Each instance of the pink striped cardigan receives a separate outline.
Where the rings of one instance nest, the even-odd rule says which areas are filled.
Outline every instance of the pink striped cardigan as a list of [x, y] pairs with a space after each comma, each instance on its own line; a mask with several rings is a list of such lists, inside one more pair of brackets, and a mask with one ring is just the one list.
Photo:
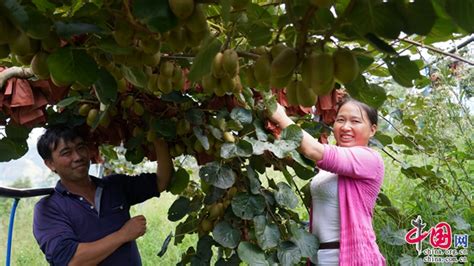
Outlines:
[[[340, 246], [339, 265], [345, 266], [372, 265], [386, 265], [385, 260], [380, 252], [376, 243], [376, 239], [372, 224], [373, 211], [377, 197], [381, 187], [384, 173], [384, 166], [383, 161], [379, 153], [367, 147], [360, 146], [352, 147], [341, 147], [330, 145], [324, 145], [323, 159], [317, 162], [318, 167], [338, 175], [338, 194], [340, 209]], [[311, 212], [310, 219], [313, 217]]]

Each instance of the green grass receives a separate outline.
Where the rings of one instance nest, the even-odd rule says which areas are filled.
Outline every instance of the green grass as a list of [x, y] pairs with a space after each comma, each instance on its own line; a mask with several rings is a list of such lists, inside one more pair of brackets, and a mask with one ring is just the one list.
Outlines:
[[[14, 225], [11, 260], [11, 265], [49, 265], [44, 258], [44, 256], [32, 234], [32, 229], [33, 209], [37, 198], [25, 199], [20, 200], [16, 213]], [[11, 206], [13, 204], [13, 200], [0, 198], [0, 260], [0, 265], [5, 265], [6, 255], [6, 245], [8, 232], [8, 228]]]
[[174, 237], [169, 244], [166, 252], [162, 257], [158, 257], [157, 254], [161, 249], [163, 243], [166, 238], [171, 232], [174, 234], [174, 228], [178, 223], [170, 222], [167, 218], [167, 211], [176, 198], [176, 196], [174, 196], [169, 193], [165, 193], [159, 198], [154, 198], [149, 200], [144, 203], [137, 205], [132, 208], [131, 215], [136, 215], [143, 214], [147, 219], [147, 231], [145, 235], [137, 240], [137, 244], [139, 248], [142, 259], [143, 266], [152, 266], [160, 264], [165, 265], [176, 265], [181, 259], [181, 255], [184, 250], [184, 247], [193, 246], [197, 243], [197, 235], [186, 236], [182, 243], [178, 246], [173, 245]]

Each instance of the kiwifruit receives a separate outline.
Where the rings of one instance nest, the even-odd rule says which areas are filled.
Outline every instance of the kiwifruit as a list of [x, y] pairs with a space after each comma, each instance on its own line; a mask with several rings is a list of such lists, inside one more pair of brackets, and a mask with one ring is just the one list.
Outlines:
[[183, 20], [189, 17], [193, 13], [194, 9], [194, 0], [169, 0], [169, 5], [172, 11], [179, 19]]
[[270, 79], [271, 71], [271, 66], [270, 59], [268, 54], [262, 54], [256, 61], [254, 67], [254, 76], [257, 81], [262, 85], [268, 85]]
[[31, 61], [31, 68], [34, 74], [40, 78], [41, 79], [45, 79], [49, 78], [50, 72], [47, 64], [48, 54], [44, 52], [40, 51], [41, 52], [36, 53], [32, 60]]
[[297, 55], [295, 50], [290, 48], [285, 48], [287, 49], [282, 50], [273, 60], [271, 64], [271, 76], [277, 78], [279, 78], [284, 77], [293, 72], [294, 68], [296, 67], [297, 61]]
[[222, 61], [222, 67], [227, 74], [227, 75], [231, 77], [235, 76], [238, 72], [239, 65], [238, 58], [239, 60], [237, 53], [232, 49], [228, 49], [223, 52]]
[[334, 69], [334, 75], [336, 79], [344, 84], [347, 84], [355, 80], [359, 72], [359, 67], [358, 62], [354, 54], [350, 51], [346, 49], [338, 49], [333, 53]]

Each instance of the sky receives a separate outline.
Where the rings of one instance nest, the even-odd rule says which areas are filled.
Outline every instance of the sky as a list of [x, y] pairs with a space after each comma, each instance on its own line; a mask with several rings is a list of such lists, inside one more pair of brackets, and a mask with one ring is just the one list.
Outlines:
[[31, 132], [27, 141], [29, 148], [28, 152], [20, 159], [7, 162], [0, 163], [0, 186], [7, 186], [12, 184], [17, 178], [28, 177], [32, 182], [33, 186], [50, 185], [46, 181], [51, 172], [43, 163], [42, 159], [37, 152], [36, 145], [37, 140], [44, 131], [42, 128], [35, 128]]

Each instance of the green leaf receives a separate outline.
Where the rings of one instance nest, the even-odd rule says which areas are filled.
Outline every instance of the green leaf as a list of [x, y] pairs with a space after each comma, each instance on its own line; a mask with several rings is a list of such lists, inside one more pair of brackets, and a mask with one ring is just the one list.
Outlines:
[[134, 85], [140, 88], [145, 88], [147, 84], [148, 80], [147, 76], [143, 70], [142, 68], [134, 67], [128, 67], [122, 64], [121, 69], [123, 74], [126, 80], [133, 84]]
[[305, 158], [295, 150], [291, 152], [291, 156], [296, 163], [292, 165], [292, 167], [298, 177], [304, 180], [308, 180], [315, 176], [317, 174], [314, 162]]
[[115, 102], [117, 98], [117, 83], [114, 77], [106, 70], [102, 68], [101, 68], [99, 73], [99, 77], [97, 81], [95, 83], [95, 90], [97, 94], [98, 98], [100, 102], [106, 105], [111, 104]]
[[263, 144], [263, 148], [265, 148], [271, 151], [274, 155], [280, 159], [285, 158], [289, 152], [293, 151], [299, 147], [299, 143], [297, 144], [296, 142], [292, 141], [287, 141], [279, 139], [280, 140], [276, 140], [273, 144], [269, 143], [261, 143]]
[[454, 228], [457, 230], [470, 230], [471, 228], [471, 224], [465, 220], [461, 216], [457, 215], [456, 215], [452, 217], [452, 218], [455, 223]]
[[46, 12], [48, 10], [54, 10], [55, 6], [55, 5], [51, 3], [47, 0], [33, 0], [32, 3], [35, 4], [35, 5], [40, 12]]
[[239, 244], [237, 251], [238, 255], [241, 260], [249, 265], [256, 266], [266, 266], [270, 265], [268, 263], [265, 259], [265, 255], [263, 251], [255, 245], [249, 242], [243, 241]]
[[65, 47], [60, 49], [49, 55], [47, 62], [50, 73], [55, 79], [62, 83], [70, 84], [76, 82], [84, 86], [91, 86], [98, 78], [99, 69], [94, 59], [92, 59], [83, 49], [76, 49], [69, 47]]
[[291, 141], [292, 141], [298, 144], [298, 146], [301, 142], [303, 138], [303, 132], [299, 126], [295, 124], [293, 124], [289, 126], [282, 130], [280, 139], [281, 138], [282, 140]]
[[265, 8], [259, 6], [258, 4], [252, 3], [247, 6], [247, 12], [248, 22], [238, 25], [238, 29], [246, 36], [248, 40], [250, 45], [257, 46], [264, 45], [271, 41], [272, 35], [272, 27], [273, 29], [272, 21], [272, 17]]
[[168, 220], [175, 222], [181, 219], [187, 215], [189, 211], [190, 201], [188, 198], [183, 197], [179, 197], [176, 201], [173, 202], [168, 211]]
[[[203, 261], [204, 262], [202, 265], [209, 265], [210, 261], [212, 257], [212, 245], [215, 243], [213, 239], [209, 235], [205, 235], [201, 237], [200, 238], [197, 244], [197, 250], [195, 258], [196, 256], [202, 264]], [[200, 263], [197, 264], [191, 263], [191, 265], [201, 265]]]
[[171, 231], [165, 239], [160, 250], [157, 255], [158, 257], [162, 257], [166, 252], [170, 242], [171, 242], [171, 241], [173, 234]]
[[402, 254], [402, 258], [401, 256], [397, 261], [401, 266], [421, 266], [425, 265], [423, 258], [417, 257], [412, 257], [407, 254]]
[[346, 84], [346, 88], [351, 96], [356, 99], [367, 104], [372, 107], [377, 108], [381, 107], [387, 98], [385, 90], [381, 87], [377, 85], [373, 84], [368, 84], [363, 76], [359, 75], [356, 80], [350, 83], [351, 84]]
[[194, 134], [205, 150], [209, 150], [210, 146], [209, 140], [207, 136], [203, 131], [201, 128], [197, 127], [193, 127], [193, 130]]
[[24, 126], [12, 124], [9, 124], [5, 126], [5, 132], [8, 138], [14, 141], [20, 141], [20, 142], [25, 140], [28, 139], [29, 133], [31, 132], [31, 128], [28, 128]]
[[259, 119], [255, 119], [253, 123], [256, 132], [257, 138], [260, 141], [267, 141], [268, 139], [267, 131], [266, 131], [262, 121]]
[[382, 241], [390, 245], [401, 246], [406, 244], [405, 238], [406, 232], [407, 234], [406, 230], [401, 229], [396, 231], [393, 231], [390, 226], [385, 226], [380, 232], [380, 234]]
[[236, 157], [250, 157], [253, 153], [252, 144], [244, 140], [241, 140], [236, 143], [224, 143], [221, 147], [220, 156], [225, 159], [235, 158]]
[[387, 77], [391, 76], [387, 68], [386, 68], [381, 65], [378, 66], [370, 69], [369, 68], [368, 73], [369, 73], [374, 76], [383, 77]]
[[141, 147], [137, 147], [133, 149], [127, 149], [125, 156], [126, 160], [131, 162], [133, 164], [137, 164], [143, 161], [143, 160], [145, 156], [143, 149]]
[[409, 148], [414, 148], [416, 147], [414, 143], [414, 139], [413, 138], [400, 135], [398, 135], [394, 137], [393, 140], [396, 144], [401, 144], [407, 146]]
[[392, 39], [397, 38], [403, 26], [403, 22], [400, 15], [395, 7], [393, 2], [377, 1], [357, 1], [352, 10], [348, 18], [355, 29], [360, 35], [364, 35], [368, 33], [376, 33], [377, 35]]
[[259, 246], [264, 250], [276, 247], [280, 240], [280, 233], [277, 225], [268, 223], [266, 218], [264, 215], [260, 215], [253, 218], [256, 239]]
[[77, 22], [65, 23], [61, 21], [59, 21], [55, 23], [56, 32], [59, 36], [63, 38], [68, 39], [76, 35], [86, 34], [91, 33], [95, 33], [100, 34], [104, 31], [96, 25], [87, 23]]
[[175, 244], [179, 244], [183, 237], [184, 239], [185, 234], [188, 234], [196, 231], [198, 227], [200, 222], [197, 218], [197, 217], [189, 215], [185, 221], [184, 222], [180, 222], [176, 227], [175, 234]]
[[402, 122], [404, 125], [413, 131], [415, 131], [416, 132], [418, 128], [416, 123], [415, 120], [408, 118], [404, 119], [403, 118]]
[[103, 51], [111, 54], [124, 55], [130, 55], [135, 50], [131, 47], [122, 47], [117, 44], [116, 41], [110, 38], [105, 38], [98, 41], [97, 46], [97, 47]]
[[388, 67], [389, 71], [396, 82], [405, 87], [413, 87], [413, 81], [421, 77], [419, 73], [419, 69], [415, 62], [411, 61], [408, 56], [400, 56], [402, 57], [391, 58], [387, 58], [384, 60]]
[[267, 149], [274, 153], [279, 159], [286, 157], [288, 152], [289, 153], [298, 148], [300, 145], [303, 135], [301, 128], [296, 125], [290, 125], [282, 131], [280, 139], [276, 140], [273, 144], [264, 143], [263, 148]]
[[222, 199], [222, 198], [226, 191], [225, 189], [218, 188], [214, 186], [210, 185], [208, 185], [209, 187], [210, 188], [205, 191], [206, 195], [203, 203], [207, 205], [210, 205], [216, 202], [220, 199]]
[[312, 262], [316, 262], [317, 252], [319, 248], [319, 242], [316, 235], [310, 233], [306, 230], [302, 228], [298, 227], [297, 223], [291, 222], [290, 226], [291, 236], [292, 234], [291, 241], [297, 245], [301, 253], [301, 256], [309, 258]]
[[203, 41], [200, 49], [194, 60], [188, 75], [189, 80], [196, 82], [202, 77], [210, 72], [212, 62], [215, 56], [221, 48], [222, 44], [218, 39], [212, 37], [208, 37], [207, 39]]
[[378, 195], [377, 199], [376, 201], [378, 205], [386, 207], [391, 206], [392, 206], [392, 204], [390, 200], [387, 195], [383, 194], [385, 193], [380, 192]]
[[118, 156], [116, 151], [114, 150], [114, 146], [110, 145], [101, 145], [100, 148], [101, 155], [102, 153], [106, 160], [106, 161], [111, 160], [118, 160]]
[[288, 184], [283, 182], [280, 182], [276, 185], [278, 186], [278, 190], [275, 194], [275, 199], [278, 204], [283, 207], [289, 208], [290, 209], [294, 209], [298, 204], [298, 199], [296, 195], [294, 193], [292, 189]]
[[352, 50], [355, 54], [357, 61], [359, 65], [360, 71], [361, 73], [369, 67], [374, 62], [374, 58], [371, 56], [367, 55], [365, 50], [361, 49], [356, 49]]
[[231, 5], [231, 0], [219, 0], [219, 1], [221, 8], [221, 14], [222, 20], [225, 26], [229, 21], [230, 17]]
[[199, 175], [201, 179], [202, 179], [209, 184], [222, 189], [226, 189], [232, 187], [235, 181], [236, 175], [234, 171], [229, 167], [225, 165], [222, 165], [218, 162], [211, 162], [202, 167], [199, 171]]
[[471, 0], [447, 0], [446, 3], [446, 11], [459, 26], [469, 33], [474, 33], [474, 2]]
[[251, 195], [247, 193], [238, 193], [232, 200], [232, 209], [235, 215], [243, 219], [248, 220], [253, 219], [255, 216], [263, 213], [265, 208], [265, 199], [260, 195]]
[[267, 150], [276, 149], [273, 144], [267, 142], [261, 141], [256, 140], [252, 138], [244, 137], [243, 139], [251, 143], [253, 151], [253, 155], [262, 155], [266, 149]]
[[188, 110], [187, 110], [185, 114], [185, 117], [191, 124], [196, 125], [203, 125], [205, 122], [205, 115], [202, 109], [193, 108]]
[[219, 258], [216, 263], [215, 266], [239, 266], [241, 261], [239, 258], [237, 253], [234, 253], [231, 257], [227, 259], [223, 257]]
[[215, 138], [219, 140], [222, 140], [223, 138], [223, 132], [219, 129], [211, 125], [206, 125], [206, 127], [214, 137]]
[[178, 25], [178, 19], [171, 10], [168, 1], [160, 0], [162, 1], [148, 0], [136, 0], [131, 3], [133, 17], [134, 16], [141, 22], [147, 25], [150, 30], [163, 33], [168, 31], [172, 29]]
[[10, 0], [6, 0], [1, 4], [5, 11], [8, 16], [16, 26], [26, 33], [31, 37], [35, 39], [42, 39], [48, 36], [50, 30], [51, 24], [50, 20], [35, 9], [29, 6], [22, 6], [18, 1]]
[[377, 132], [374, 137], [384, 146], [388, 146], [386, 145], [392, 144], [392, 138], [390, 136], [383, 134], [379, 132]]
[[279, 261], [281, 265], [294, 265], [299, 263], [301, 259], [301, 253], [297, 245], [290, 241], [285, 241], [281, 242], [278, 248], [277, 254]]
[[173, 173], [173, 177], [169, 186], [168, 189], [173, 195], [177, 195], [184, 191], [187, 187], [190, 179], [190, 176], [186, 169], [179, 167], [177, 171]]
[[236, 120], [242, 123], [243, 124], [248, 124], [252, 123], [252, 111], [239, 107], [237, 107], [231, 110], [230, 117], [234, 120]]
[[213, 235], [214, 240], [223, 246], [228, 248], [232, 248], [232, 249], [237, 247], [240, 241], [240, 231], [232, 227], [232, 225], [226, 221], [220, 221], [214, 228], [212, 233]]
[[173, 139], [176, 137], [176, 121], [175, 121], [171, 119], [162, 119], [160, 120], [156, 120], [152, 122], [150, 127], [153, 130], [161, 136]]
[[389, 54], [396, 55], [397, 53], [395, 49], [390, 45], [381, 39], [377, 36], [371, 33], [367, 33], [369, 34], [364, 35], [365, 39], [373, 46], [378, 50], [381, 52]]
[[73, 97], [69, 97], [62, 100], [56, 104], [57, 107], [62, 108], [66, 107], [72, 104], [73, 103], [77, 102], [79, 100], [83, 98], [80, 96], [71, 96]]
[[428, 34], [435, 23], [436, 18], [436, 14], [431, 1], [429, 0], [417, 0], [415, 1], [400, 1], [398, 6], [401, 14], [402, 14], [405, 24], [404, 30], [403, 31], [409, 35], [413, 34], [424, 35]]
[[459, 30], [457, 26], [452, 19], [448, 18], [438, 18], [435, 22], [435, 23], [430, 32], [426, 37], [424, 40], [424, 43], [429, 44], [437, 42], [447, 41], [453, 39], [453, 33], [455, 33]]
[[257, 175], [253, 169], [250, 165], [247, 165], [246, 168], [247, 172], [247, 176], [249, 180], [249, 185], [251, 193], [255, 195], [260, 194], [261, 183], [257, 177]]
[[9, 138], [3, 138], [1, 139], [0, 140], [0, 162], [5, 162], [9, 161], [13, 159], [17, 159], [23, 156], [28, 150], [28, 146], [26, 140], [21, 141], [17, 142], [12, 140]]

